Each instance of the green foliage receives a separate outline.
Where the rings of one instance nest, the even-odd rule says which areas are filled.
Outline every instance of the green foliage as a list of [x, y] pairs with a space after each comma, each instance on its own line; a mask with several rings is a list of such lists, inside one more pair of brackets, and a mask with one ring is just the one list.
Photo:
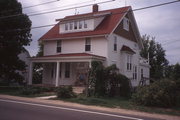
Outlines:
[[75, 93], [73, 93], [73, 91], [72, 86], [61, 86], [57, 88], [57, 97], [60, 98], [70, 98], [75, 97]]
[[96, 96], [105, 96], [107, 95], [111, 97], [118, 96], [129, 97], [130, 95], [130, 88], [129, 79], [123, 75], [119, 74], [118, 73], [118, 67], [117, 69], [116, 65], [113, 65], [105, 68], [102, 64], [102, 63], [97, 61], [93, 61], [92, 63], [92, 67], [90, 71], [89, 84], [90, 86], [88, 90], [89, 96], [95, 95]]
[[22, 52], [24, 51], [24, 46], [30, 45], [29, 44], [31, 40], [31, 36], [30, 32], [31, 22], [27, 15], [23, 14], [22, 11], [22, 7], [20, 3], [15, 0], [0, 0], [0, 17], [3, 17], [11, 15], [22, 14], [22, 15], [16, 17], [12, 17], [4, 18], [0, 19], [0, 55], [3, 56], [0, 60], [0, 78], [4, 80], [6, 83], [7, 84], [11, 83], [12, 81], [16, 81], [20, 82], [24, 79], [23, 78], [16, 70], [23, 71], [25, 70], [25, 63], [19, 59], [18, 55]]
[[148, 58], [148, 52], [149, 54], [149, 58], [150, 62], [149, 60], [151, 66], [150, 71], [150, 78], [151, 78], [150, 82], [154, 82], [152, 81], [158, 79], [163, 78], [163, 74], [164, 74], [163, 72], [165, 68], [168, 64], [168, 60], [165, 58], [166, 54], [165, 56], [165, 51], [162, 47], [161, 44], [155, 42], [155, 37], [152, 37], [152, 39], [149, 35], [147, 36], [148, 35], [143, 35], [142, 38], [143, 43], [144, 47], [144, 49], [142, 49], [141, 53], [140, 53], [142, 57], [147, 58]]
[[180, 84], [177, 81], [164, 79], [165, 80], [159, 80], [155, 82], [148, 86], [145, 86], [138, 88], [137, 93], [136, 93], [132, 96], [132, 100], [137, 104], [141, 105], [150, 106], [168, 107], [172, 107], [178, 105], [179, 105], [179, 98], [180, 92], [179, 88]]

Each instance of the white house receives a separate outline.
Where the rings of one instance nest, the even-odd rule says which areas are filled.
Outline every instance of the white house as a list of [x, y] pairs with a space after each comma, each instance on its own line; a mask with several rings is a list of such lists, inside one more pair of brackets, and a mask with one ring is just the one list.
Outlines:
[[43, 69], [44, 67], [42, 84], [49, 84], [57, 86], [62, 85], [83, 85], [87, 81], [82, 79], [87, 77], [88, 70], [91, 66], [91, 61], [102, 61], [105, 66], [108, 66], [114, 64], [119, 68], [119, 72], [127, 76], [131, 80], [132, 86], [136, 86], [140, 84], [149, 84], [149, 68], [150, 68], [148, 60], [140, 57], [140, 51], [143, 47], [139, 31], [131, 7], [125, 7], [121, 8], [102, 11], [98, 11], [98, 5], [93, 5], [92, 12], [85, 14], [80, 14], [66, 17], [62, 19], [57, 19], [58, 23], [44, 35], [39, 40], [44, 46], [44, 56], [31, 58], [30, 69], [29, 84], [32, 84], [32, 69], [33, 63], [43, 63]]

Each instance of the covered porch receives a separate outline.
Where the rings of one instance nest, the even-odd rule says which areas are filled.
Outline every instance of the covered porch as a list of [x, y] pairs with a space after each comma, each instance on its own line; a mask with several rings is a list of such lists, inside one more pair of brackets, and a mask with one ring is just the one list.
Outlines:
[[33, 72], [33, 65], [36, 63], [42, 63], [43, 67], [43, 73], [42, 80], [42, 84], [46, 84], [56, 86], [67, 85], [80, 86], [84, 86], [87, 84], [88, 76], [89, 69], [91, 68], [91, 62], [94, 61], [100, 61], [104, 62], [106, 58], [101, 56], [94, 55], [86, 53], [74, 53], [72, 54], [64, 54], [54, 55], [39, 57], [34, 57], [30, 58], [30, 66], [28, 84], [31, 85], [32, 85]]

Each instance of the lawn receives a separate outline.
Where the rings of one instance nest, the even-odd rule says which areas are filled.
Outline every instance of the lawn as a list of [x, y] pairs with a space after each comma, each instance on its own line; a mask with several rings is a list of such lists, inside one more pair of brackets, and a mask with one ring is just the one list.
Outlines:
[[94, 97], [86, 97], [81, 95], [75, 98], [65, 99], [59, 99], [61, 100], [69, 102], [77, 103], [87, 105], [101, 106], [106, 107], [115, 108], [119, 108], [132, 110], [143, 111], [143, 112], [156, 113], [163, 114], [176, 115], [180, 116], [180, 108], [169, 108], [171, 109], [163, 108], [149, 107], [141, 106], [134, 104], [130, 99], [115, 97], [117, 98], [101, 97], [100, 98]]

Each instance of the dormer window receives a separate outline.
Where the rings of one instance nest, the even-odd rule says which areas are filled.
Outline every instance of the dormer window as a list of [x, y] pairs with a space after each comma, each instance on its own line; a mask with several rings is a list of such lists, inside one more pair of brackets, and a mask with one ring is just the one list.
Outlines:
[[68, 23], [65, 23], [65, 29], [67, 32], [68, 28]]
[[127, 30], [128, 32], [129, 30], [129, 19], [125, 17], [124, 16], [123, 23], [123, 29]]
[[71, 22], [70, 25], [70, 30], [74, 29], [73, 28], [73, 22]]
[[79, 21], [79, 29], [82, 29], [82, 23], [83, 25], [82, 21]]
[[87, 23], [84, 19], [84, 28], [87, 28]]
[[77, 29], [77, 21], [74, 21], [74, 29]]

